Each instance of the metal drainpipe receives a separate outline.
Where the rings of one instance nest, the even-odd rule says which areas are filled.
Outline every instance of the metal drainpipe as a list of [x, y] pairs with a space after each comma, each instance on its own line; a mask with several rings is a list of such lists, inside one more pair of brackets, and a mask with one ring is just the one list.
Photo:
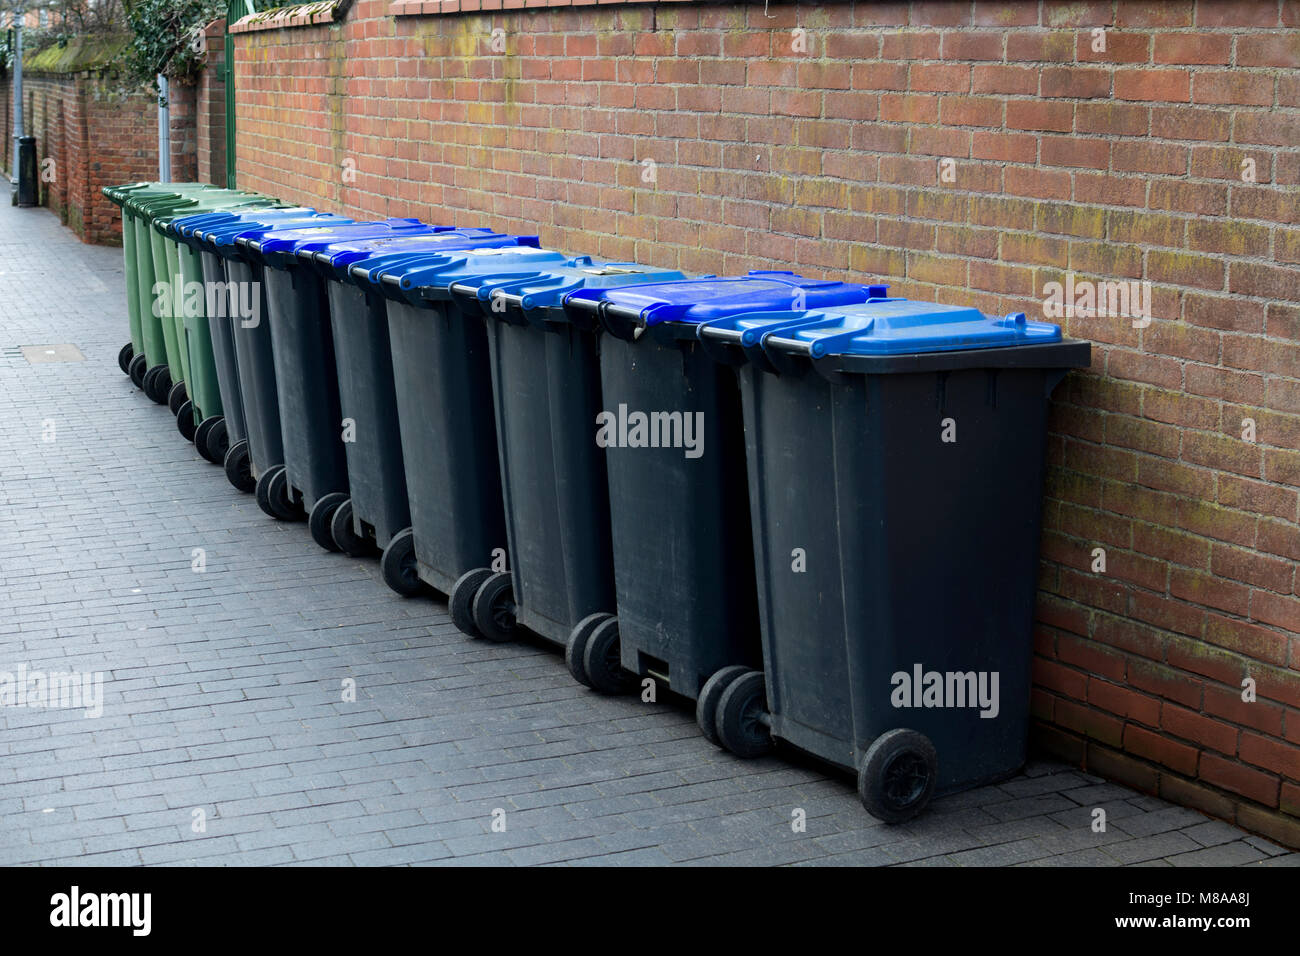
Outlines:
[[160, 94], [160, 103], [158, 111], [158, 125], [159, 181], [164, 183], [171, 182], [169, 108], [168, 104], [169, 90], [167, 78], [160, 74], [157, 78]]
[[23, 6], [19, 4], [13, 13], [14, 23], [13, 112], [13, 123], [12, 182], [16, 188], [19, 166], [19, 140], [23, 135], [24, 126], [23, 117], [22, 29], [22, 21], [24, 14]]

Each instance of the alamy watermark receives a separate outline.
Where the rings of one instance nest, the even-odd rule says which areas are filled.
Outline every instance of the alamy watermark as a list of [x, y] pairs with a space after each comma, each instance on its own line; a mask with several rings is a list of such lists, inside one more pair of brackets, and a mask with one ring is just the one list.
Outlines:
[[76, 672], [29, 670], [25, 663], [20, 664], [16, 672], [0, 671], [0, 707], [23, 707], [43, 709], [69, 709], [84, 708], [86, 718], [99, 718], [103, 712], [103, 672]]
[[629, 411], [627, 404], [619, 404], [617, 411], [600, 411], [596, 417], [596, 443], [601, 448], [682, 448], [687, 459], [701, 458], [704, 451], [704, 412], [658, 411], [649, 412]]
[[174, 316], [186, 318], [211, 317], [223, 317], [238, 318], [245, 328], [257, 327], [260, 322], [261, 305], [260, 284], [256, 282], [207, 282], [185, 282], [179, 274], [170, 281], [162, 280], [155, 283], [152, 289], [154, 297], [152, 312], [155, 317]]
[[937, 708], [952, 709], [979, 708], [981, 718], [996, 718], [1000, 710], [999, 697], [999, 672], [974, 671], [960, 672], [925, 671], [922, 663], [913, 664], [912, 672], [898, 671], [891, 676], [892, 690], [890, 700], [894, 708]]
[[1096, 317], [1132, 318], [1133, 328], [1146, 328], [1152, 321], [1151, 282], [1138, 280], [1116, 281], [1097, 281], [1078, 279], [1071, 273], [1065, 277], [1065, 282], [1047, 282], [1043, 289], [1043, 314], [1047, 318]]
[[145, 892], [100, 893], [82, 892], [79, 886], [73, 885], [67, 893], [56, 893], [50, 899], [51, 911], [49, 919], [50, 925], [57, 928], [129, 928], [134, 936], [141, 937], [151, 935], [151, 893]]

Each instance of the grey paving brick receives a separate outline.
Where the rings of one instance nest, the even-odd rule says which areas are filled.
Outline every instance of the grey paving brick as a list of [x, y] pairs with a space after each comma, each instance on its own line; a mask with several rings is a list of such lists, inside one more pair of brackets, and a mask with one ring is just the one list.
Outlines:
[[947, 857], [954, 863], [961, 866], [1006, 866], [1044, 858], [1053, 854], [1045, 849], [1033, 837], [993, 846], [987, 846], [951, 854]]
[[1192, 809], [1161, 804], [1159, 808], [1115, 821], [1113, 825], [1136, 837], [1146, 836], [1185, 828], [1204, 823], [1207, 819], [1204, 815]]
[[[1183, 828], [1180, 832], [1206, 847], [1215, 846], [1241, 839], [1241, 831], [1225, 822], [1216, 820], [1212, 820]], [[1269, 852], [1264, 845], [1267, 841], [1263, 841], [1258, 838], [1250, 838], [1247, 842], [1263, 852]]]
[[1140, 863], [1151, 859], [1168, 857], [1174, 854], [1201, 849], [1201, 845], [1179, 831], [1174, 830], [1130, 840], [1113, 843], [1104, 847], [1104, 852], [1123, 864]]
[[1271, 857], [1247, 864], [1251, 866], [1280, 867], [1300, 867], [1300, 853], [1287, 853], [1283, 855]]
[[1267, 854], [1255, 847], [1249, 845], [1243, 839], [1186, 853], [1176, 854], [1166, 854], [1165, 858], [1174, 866], [1193, 867], [1212, 866], [1216, 867], [1241, 865], [1267, 859]]

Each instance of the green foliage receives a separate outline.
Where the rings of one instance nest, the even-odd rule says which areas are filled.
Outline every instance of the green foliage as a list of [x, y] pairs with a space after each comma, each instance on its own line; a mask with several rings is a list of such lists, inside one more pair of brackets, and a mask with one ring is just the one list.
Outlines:
[[183, 82], [194, 78], [202, 69], [206, 56], [202, 31], [205, 25], [225, 12], [225, 0], [129, 0], [125, 13], [133, 35], [120, 64], [120, 79], [125, 88], [144, 86], [159, 92], [156, 77], [161, 74], [172, 80]]

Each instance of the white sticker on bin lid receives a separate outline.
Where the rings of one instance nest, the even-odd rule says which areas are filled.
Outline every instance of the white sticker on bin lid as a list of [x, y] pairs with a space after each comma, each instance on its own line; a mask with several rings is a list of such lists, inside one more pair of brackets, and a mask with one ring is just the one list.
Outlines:
[[612, 266], [599, 267], [580, 270], [586, 274], [599, 276], [604, 275], [644, 274], [646, 270], [639, 268], [631, 268]]

